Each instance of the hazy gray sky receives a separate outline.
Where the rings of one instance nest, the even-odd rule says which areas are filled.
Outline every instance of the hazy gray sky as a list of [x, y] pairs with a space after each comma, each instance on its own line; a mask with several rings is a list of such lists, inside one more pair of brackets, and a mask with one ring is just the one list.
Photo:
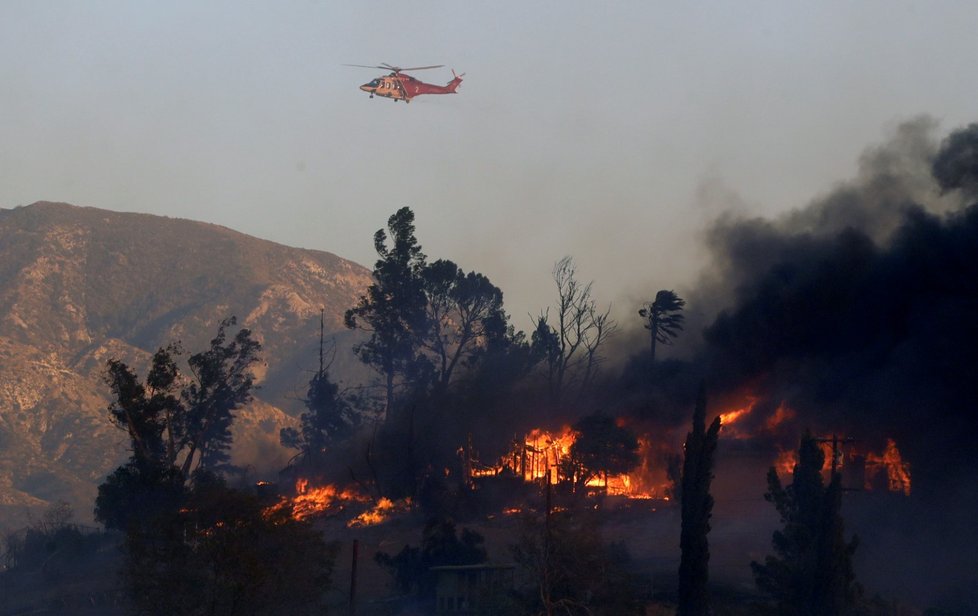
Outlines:
[[[45, 200], [203, 220], [293, 246], [324, 250], [372, 266], [372, 233], [401, 205], [413, 207], [424, 252], [485, 273], [503, 290], [517, 327], [528, 328], [528, 317], [552, 300], [551, 266], [566, 253], [576, 258], [581, 278], [594, 279], [598, 300], [617, 302], [620, 315], [634, 314], [633, 300], [661, 288], [683, 288], [700, 265], [695, 232], [733, 198], [746, 211], [769, 215], [801, 206], [853, 174], [860, 151], [884, 138], [897, 123], [924, 112], [940, 120], [941, 133], [977, 119], [978, 3], [960, 2], [435, 2], [185, 2], [1, 0], [0, 5], [0, 208]], [[357, 87], [383, 72], [342, 66], [384, 62], [405, 66], [445, 64], [446, 68], [416, 73], [427, 82], [446, 83], [453, 68], [467, 74], [458, 94], [403, 103], [369, 98]]]

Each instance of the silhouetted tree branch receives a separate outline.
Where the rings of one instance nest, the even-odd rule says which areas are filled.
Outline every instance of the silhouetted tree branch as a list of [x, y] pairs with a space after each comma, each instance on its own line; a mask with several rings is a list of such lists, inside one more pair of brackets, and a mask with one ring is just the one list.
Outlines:
[[656, 354], [656, 343], [670, 344], [673, 338], [677, 337], [679, 332], [683, 330], [684, 317], [681, 313], [686, 302], [673, 291], [669, 290], [660, 290], [656, 295], [655, 300], [651, 302], [639, 310], [639, 315], [646, 320], [645, 328], [650, 330], [650, 363], [654, 365]]

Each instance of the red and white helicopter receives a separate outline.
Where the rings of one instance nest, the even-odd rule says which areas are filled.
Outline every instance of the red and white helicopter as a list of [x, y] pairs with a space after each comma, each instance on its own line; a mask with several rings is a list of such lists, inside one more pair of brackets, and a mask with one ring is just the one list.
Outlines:
[[453, 78], [447, 85], [441, 86], [425, 83], [403, 72], [439, 68], [445, 65], [438, 65], [408, 68], [402, 68], [382, 63], [376, 66], [349, 64], [345, 65], [364, 68], [377, 68], [391, 71], [388, 75], [382, 76], [360, 86], [361, 90], [370, 93], [370, 99], [375, 95], [393, 99], [394, 101], [403, 100], [408, 104], [415, 96], [430, 94], [451, 94], [455, 93], [465, 73], [458, 75], [452, 70]]

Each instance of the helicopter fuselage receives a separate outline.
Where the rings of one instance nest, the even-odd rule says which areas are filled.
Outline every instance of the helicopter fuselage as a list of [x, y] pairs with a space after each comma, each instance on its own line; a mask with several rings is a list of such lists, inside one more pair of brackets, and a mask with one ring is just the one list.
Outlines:
[[455, 93], [462, 80], [460, 76], [455, 76], [447, 85], [441, 86], [425, 83], [404, 73], [395, 72], [375, 79], [360, 86], [360, 89], [371, 94], [371, 97], [375, 95], [408, 102], [416, 96], [427, 94], [448, 94]]

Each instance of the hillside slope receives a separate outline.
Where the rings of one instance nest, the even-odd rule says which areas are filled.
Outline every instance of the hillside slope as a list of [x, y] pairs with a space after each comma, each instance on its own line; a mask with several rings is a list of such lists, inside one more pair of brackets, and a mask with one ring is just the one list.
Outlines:
[[159, 346], [179, 339], [189, 354], [205, 347], [221, 319], [233, 315], [263, 343], [263, 365], [255, 367], [261, 385], [255, 404], [241, 412], [236, 426], [235, 461], [269, 471], [289, 455], [277, 446], [278, 427], [291, 423], [301, 407], [297, 401], [317, 363], [320, 310], [337, 351], [334, 373], [341, 378], [356, 378], [358, 367], [350, 358], [351, 334], [342, 326], [342, 316], [370, 282], [367, 269], [327, 252], [291, 248], [241, 234], [220, 226], [184, 220], [42, 202], [0, 212], [0, 530], [13, 526], [30, 512], [62, 498], [73, 504], [82, 521], [89, 516], [97, 483], [127, 455], [124, 435], [107, 420], [108, 389], [101, 380], [106, 360], [119, 357], [142, 373], [149, 357]]

